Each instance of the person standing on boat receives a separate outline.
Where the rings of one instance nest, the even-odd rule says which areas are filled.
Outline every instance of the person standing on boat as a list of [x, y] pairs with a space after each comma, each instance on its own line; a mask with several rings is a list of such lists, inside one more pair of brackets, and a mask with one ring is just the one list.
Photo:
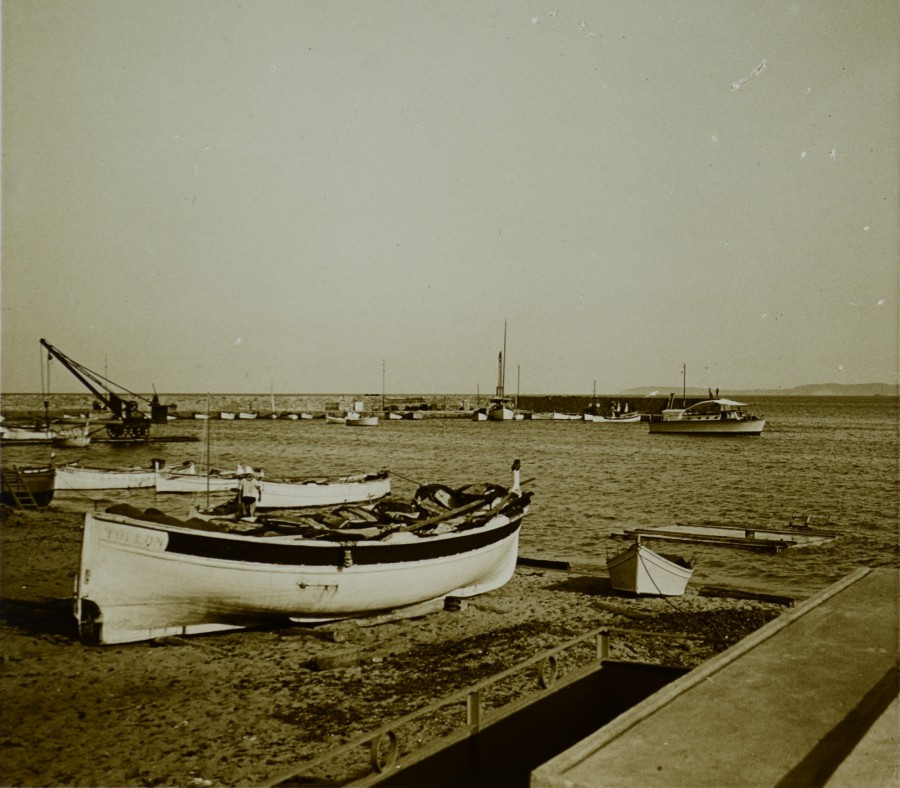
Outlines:
[[238, 519], [247, 516], [251, 518], [255, 516], [256, 507], [261, 494], [261, 486], [252, 469], [248, 467], [240, 478], [238, 486]]

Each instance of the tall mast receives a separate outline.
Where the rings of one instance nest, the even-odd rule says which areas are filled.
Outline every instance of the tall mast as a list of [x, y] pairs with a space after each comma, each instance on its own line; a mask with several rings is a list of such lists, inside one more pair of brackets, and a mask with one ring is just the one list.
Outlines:
[[501, 358], [501, 387], [500, 396], [505, 396], [505, 377], [507, 342], [507, 322], [505, 319], [504, 324], [504, 333], [503, 350]]

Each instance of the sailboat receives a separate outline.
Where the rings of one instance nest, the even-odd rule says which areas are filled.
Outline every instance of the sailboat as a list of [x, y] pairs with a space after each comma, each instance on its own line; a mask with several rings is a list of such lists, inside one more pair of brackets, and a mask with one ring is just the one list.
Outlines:
[[499, 355], [498, 362], [498, 383], [495, 396], [491, 399], [487, 408], [487, 419], [493, 421], [511, 421], [515, 419], [516, 413], [513, 401], [505, 395], [505, 376], [507, 324], [504, 320], [504, 336], [503, 349]]
[[270, 385], [271, 413], [265, 418], [273, 419], [277, 419], [278, 417], [275, 406], [274, 387]]

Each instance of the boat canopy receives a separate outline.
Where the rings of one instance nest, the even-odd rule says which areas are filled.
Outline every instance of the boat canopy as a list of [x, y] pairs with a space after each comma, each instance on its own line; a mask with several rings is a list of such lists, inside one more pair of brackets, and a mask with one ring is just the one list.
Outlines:
[[700, 412], [704, 413], [730, 411], [744, 407], [748, 403], [744, 403], [728, 399], [721, 398], [721, 399], [708, 400], [697, 403], [686, 408], [684, 412]]

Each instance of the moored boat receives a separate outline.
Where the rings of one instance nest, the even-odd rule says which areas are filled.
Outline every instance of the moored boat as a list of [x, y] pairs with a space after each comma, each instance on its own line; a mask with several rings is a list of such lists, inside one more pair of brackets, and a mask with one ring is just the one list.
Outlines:
[[13, 465], [0, 467], [0, 502], [18, 508], [46, 507], [52, 502], [54, 495], [55, 468], [52, 464], [40, 466], [21, 466]]
[[343, 504], [375, 501], [389, 495], [391, 491], [390, 473], [386, 470], [374, 473], [340, 476], [285, 479], [260, 479], [261, 495], [257, 503], [257, 509], [274, 509], [328, 506]]
[[212, 632], [285, 621], [324, 621], [391, 611], [450, 596], [469, 597], [502, 587], [514, 573], [521, 525], [532, 494], [519, 492], [517, 469], [513, 486], [481, 485], [454, 490], [443, 487], [405, 505], [391, 501], [323, 517], [257, 518], [257, 523], [174, 519], [153, 510], [143, 512], [121, 505], [101, 514], [85, 515], [80, 569], [76, 583], [75, 614], [82, 641], [95, 644], [122, 643], [173, 635]]
[[693, 572], [694, 563], [679, 556], [657, 553], [640, 543], [639, 538], [631, 546], [607, 559], [607, 568], [613, 589], [641, 595], [674, 596], [682, 595]]
[[349, 426], [379, 426], [379, 416], [369, 415], [371, 416], [361, 416], [355, 419], [346, 419], [345, 424]]
[[200, 473], [194, 468], [186, 472], [179, 468], [168, 469], [162, 468], [157, 469], [154, 483], [157, 493], [196, 493], [229, 491], [236, 488], [240, 477], [247, 471], [243, 466], [238, 465], [236, 471], [226, 471], [214, 469]]
[[[157, 472], [162, 466], [162, 461], [155, 459], [152, 467], [105, 468], [83, 466], [79, 463], [69, 463], [57, 466], [56, 470], [55, 487], [56, 491], [151, 488], [155, 486]], [[188, 462], [171, 470], [183, 474], [196, 474], [195, 463]]]
[[594, 415], [592, 421], [599, 423], [639, 423], [642, 419], [641, 412], [629, 412], [610, 416], [604, 416]]
[[670, 408], [665, 410], [658, 416], [653, 416], [648, 423], [650, 434], [721, 435], [760, 435], [766, 423], [764, 418], [745, 412], [746, 403], [722, 398], [702, 401], [686, 408]]
[[260, 509], [274, 509], [325, 506], [374, 501], [389, 495], [391, 490], [390, 472], [385, 471], [337, 476], [269, 479], [249, 466], [239, 466], [236, 472], [186, 473], [175, 471], [159, 470], [156, 475], [156, 492], [161, 493], [184, 493], [227, 492], [236, 491], [241, 476], [249, 473], [258, 479], [262, 491], [256, 507]]

